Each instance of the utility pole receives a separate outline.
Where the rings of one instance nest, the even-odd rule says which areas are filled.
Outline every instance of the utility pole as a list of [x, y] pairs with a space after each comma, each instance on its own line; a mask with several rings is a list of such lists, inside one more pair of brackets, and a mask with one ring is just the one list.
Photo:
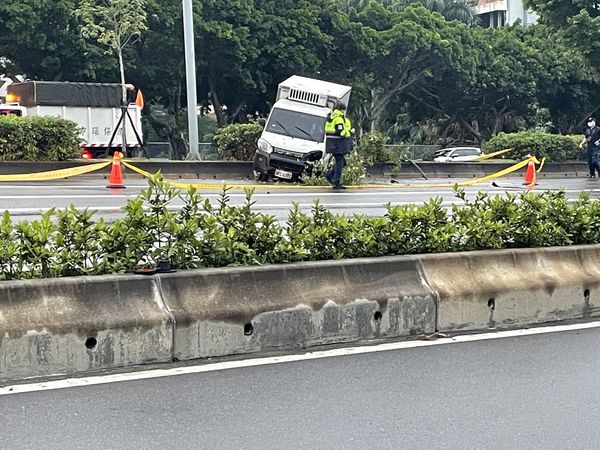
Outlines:
[[183, 6], [184, 35], [187, 95], [188, 122], [189, 140], [189, 150], [186, 159], [193, 160], [200, 160], [199, 145], [197, 109], [196, 74], [195, 47], [194, 37], [193, 10], [192, 0], [183, 0]]

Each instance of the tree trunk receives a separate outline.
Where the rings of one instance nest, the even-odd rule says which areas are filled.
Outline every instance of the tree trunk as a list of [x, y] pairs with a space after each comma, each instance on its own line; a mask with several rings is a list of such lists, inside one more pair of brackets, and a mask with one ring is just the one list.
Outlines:
[[[125, 84], [125, 73], [122, 48], [119, 41], [119, 46], [117, 50], [118, 54], [120, 74], [121, 81], [122, 95], [122, 103], [123, 107], [127, 108], [127, 92]], [[126, 127], [127, 119], [128, 118], [124, 117], [122, 123], [122, 153], [126, 154], [127, 150], [127, 146]], [[123, 114], [125, 110], [122, 109], [121, 112]]]
[[185, 159], [187, 152], [187, 146], [183, 137], [183, 133], [178, 127], [174, 116], [168, 116], [164, 119], [159, 119], [152, 114], [151, 107], [144, 110], [147, 111], [146, 115], [152, 127], [160, 137], [169, 141], [171, 152], [171, 159], [181, 160]]
[[221, 128], [227, 125], [227, 118], [219, 99], [218, 95], [216, 91], [215, 85], [211, 76], [209, 76], [208, 79], [211, 99], [217, 120], [217, 127]]

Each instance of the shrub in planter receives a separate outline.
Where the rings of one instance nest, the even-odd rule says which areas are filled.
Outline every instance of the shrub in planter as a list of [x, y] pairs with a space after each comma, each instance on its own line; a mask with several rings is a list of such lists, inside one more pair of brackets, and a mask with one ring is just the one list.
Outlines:
[[74, 122], [58, 118], [37, 116], [29, 117], [3, 116], [0, 120], [0, 160], [9, 161], [21, 160], [38, 161], [60, 161], [78, 157], [81, 139], [79, 133], [79, 126]]
[[260, 125], [254, 124], [231, 124], [218, 130], [214, 138], [219, 156], [226, 160], [249, 161], [253, 160], [257, 148], [257, 144], [263, 129]]
[[[150, 179], [150, 187], [138, 197], [130, 200], [125, 208], [125, 216], [109, 223], [94, 219], [94, 212], [73, 208], [47, 211], [39, 220], [14, 222], [7, 211], [0, 218], [0, 281], [8, 280], [133, 272], [139, 268], [155, 268], [166, 260], [174, 269], [189, 269], [365, 257], [512, 248], [525, 248], [600, 243], [600, 202], [583, 195], [575, 202], [570, 202], [564, 192], [527, 193], [493, 197], [483, 192], [468, 200], [463, 189], [456, 192], [463, 204], [454, 204], [450, 215], [439, 197], [421, 205], [387, 205], [385, 214], [380, 217], [335, 214], [316, 201], [309, 213], [295, 204], [284, 226], [274, 216], [253, 210], [253, 190], [248, 188], [244, 204], [231, 204], [229, 191], [225, 188], [214, 204], [204, 199], [193, 189], [183, 194], [156, 176]], [[181, 205], [180, 209], [171, 208], [174, 202]]]
[[526, 132], [508, 133], [501, 133], [493, 137], [486, 143], [482, 146], [485, 152], [492, 152], [510, 148], [514, 149], [507, 156], [513, 159], [524, 159], [529, 153], [539, 158], [547, 157], [549, 161], [558, 162], [583, 159], [584, 153], [578, 146], [582, 138], [581, 136], [566, 135], [560, 135], [536, 131], [524, 131]]

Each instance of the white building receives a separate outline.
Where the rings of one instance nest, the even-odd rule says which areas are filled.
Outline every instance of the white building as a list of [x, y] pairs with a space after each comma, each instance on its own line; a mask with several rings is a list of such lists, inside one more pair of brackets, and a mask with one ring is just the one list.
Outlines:
[[528, 11], [524, 5], [523, 0], [477, 0], [476, 6], [474, 7], [476, 15], [480, 17], [483, 26], [493, 28], [508, 25], [512, 25], [519, 19], [522, 25], [529, 25], [537, 22], [538, 17], [535, 13]]

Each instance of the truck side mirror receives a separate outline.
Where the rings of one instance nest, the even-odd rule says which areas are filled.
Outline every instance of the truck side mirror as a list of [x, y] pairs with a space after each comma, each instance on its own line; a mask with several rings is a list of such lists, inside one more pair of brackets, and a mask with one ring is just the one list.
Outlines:
[[258, 120], [258, 124], [263, 128], [265, 128], [266, 124], [266, 119], [262, 118], [259, 118]]

